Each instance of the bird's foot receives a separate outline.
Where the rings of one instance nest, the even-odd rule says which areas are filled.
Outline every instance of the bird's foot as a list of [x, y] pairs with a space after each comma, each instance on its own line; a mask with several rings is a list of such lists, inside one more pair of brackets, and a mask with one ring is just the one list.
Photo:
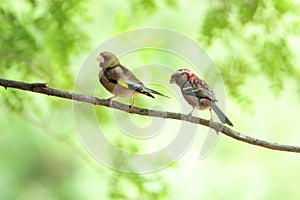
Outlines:
[[132, 103], [129, 110], [129, 113], [132, 113], [133, 109], [135, 106], [135, 100], [136, 94], [134, 94], [132, 98]]
[[132, 113], [133, 109], [135, 106], [134, 102], [130, 107], [129, 112]]
[[116, 95], [114, 96], [113, 96], [109, 98], [108, 97], [109, 103], [109, 107], [112, 107], [112, 102], [113, 98], [116, 98], [118, 96]]
[[109, 101], [109, 107], [112, 107], [112, 100], [113, 98], [112, 97], [108, 99]]
[[192, 117], [192, 113], [189, 113], [188, 118], [189, 121], [191, 121]]
[[190, 122], [192, 118], [192, 114], [195, 109], [195, 107], [193, 107], [192, 111], [187, 115], [189, 115], [188, 119], [189, 119]]
[[209, 126], [211, 126], [214, 122], [212, 118], [211, 118], [207, 121], [209, 121]]

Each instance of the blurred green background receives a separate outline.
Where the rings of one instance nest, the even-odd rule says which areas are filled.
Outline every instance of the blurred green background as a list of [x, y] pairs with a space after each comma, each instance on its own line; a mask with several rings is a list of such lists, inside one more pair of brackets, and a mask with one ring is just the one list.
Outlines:
[[[100, 0], [43, 0], [1, 0], [0, 9], [0, 78], [31, 82], [48, 82], [51, 87], [72, 91], [76, 76], [82, 64], [91, 51], [104, 41], [124, 31], [146, 27], [160, 27], [174, 30], [191, 38], [203, 47], [219, 70], [224, 82], [227, 98], [226, 113], [235, 125], [233, 129], [250, 136], [284, 144], [300, 145], [300, 136], [297, 125], [299, 121], [300, 75], [299, 59], [300, 45], [300, 2], [295, 0], [251, 0], [247, 1], [231, 0], [190, 0], [186, 1], [172, 0]], [[183, 157], [171, 166], [154, 173], [138, 175], [118, 172], [104, 166], [93, 159], [80, 142], [73, 117], [72, 105], [70, 101], [17, 90], [0, 88], [0, 199], [92, 199], [260, 199], [294, 199], [300, 196], [299, 184], [300, 155], [293, 153], [274, 151], [246, 144], [222, 135], [211, 154], [203, 160], [199, 160], [198, 156], [203, 139], [199, 136]], [[105, 127], [112, 127], [114, 141], [120, 146], [129, 151], [138, 152], [142, 150], [141, 144], [125, 139], [124, 135], [114, 127], [114, 122], [110, 119], [111, 111], [106, 108], [96, 108], [98, 117], [104, 120]], [[146, 117], [133, 116], [136, 123], [147, 124], [150, 119]], [[151, 100], [141, 97], [137, 104], [146, 108]], [[99, 85], [99, 96], [105, 98], [111, 96]], [[200, 112], [201, 117], [208, 116], [206, 112]]]

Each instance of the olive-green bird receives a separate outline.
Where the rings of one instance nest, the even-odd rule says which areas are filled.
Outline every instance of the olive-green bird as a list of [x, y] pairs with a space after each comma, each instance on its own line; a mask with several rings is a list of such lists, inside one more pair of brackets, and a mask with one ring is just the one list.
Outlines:
[[144, 94], [150, 97], [155, 98], [152, 94], [163, 96], [169, 98], [169, 97], [160, 93], [156, 91], [145, 87], [143, 83], [137, 79], [133, 73], [128, 69], [125, 66], [121, 65], [117, 57], [113, 53], [109, 52], [103, 52], [99, 54], [96, 60], [99, 61], [100, 72], [99, 73], [99, 82], [111, 93], [115, 95], [111, 97], [110, 96], [109, 101], [111, 107], [113, 98], [117, 97], [132, 98], [132, 103], [130, 109], [131, 111], [135, 105], [135, 99], [136, 95], [140, 94]]

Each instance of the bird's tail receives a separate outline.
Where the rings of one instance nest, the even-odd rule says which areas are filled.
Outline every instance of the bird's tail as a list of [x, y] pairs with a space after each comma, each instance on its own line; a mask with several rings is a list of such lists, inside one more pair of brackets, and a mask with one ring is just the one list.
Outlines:
[[152, 89], [148, 88], [144, 87], [146, 88], [144, 88], [146, 92], [158, 95], [168, 98], [171, 98], [167, 96], [156, 91]]
[[221, 122], [225, 124], [226, 123], [231, 126], [233, 126], [232, 122], [226, 117], [226, 116], [215, 103], [211, 102], [210, 101], [210, 106], [214, 111], [217, 115]]

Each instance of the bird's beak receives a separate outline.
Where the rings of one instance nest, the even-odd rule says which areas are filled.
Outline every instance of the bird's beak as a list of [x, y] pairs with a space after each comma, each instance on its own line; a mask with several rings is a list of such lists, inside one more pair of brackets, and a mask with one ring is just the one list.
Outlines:
[[176, 82], [175, 79], [171, 78], [170, 81], [171, 84]]
[[172, 83], [176, 83], [177, 76], [176, 78], [176, 75], [175, 77], [173, 73], [170, 80], [171, 85]]
[[103, 63], [105, 61], [103, 56], [101, 55], [99, 55], [96, 59], [98, 62]]

